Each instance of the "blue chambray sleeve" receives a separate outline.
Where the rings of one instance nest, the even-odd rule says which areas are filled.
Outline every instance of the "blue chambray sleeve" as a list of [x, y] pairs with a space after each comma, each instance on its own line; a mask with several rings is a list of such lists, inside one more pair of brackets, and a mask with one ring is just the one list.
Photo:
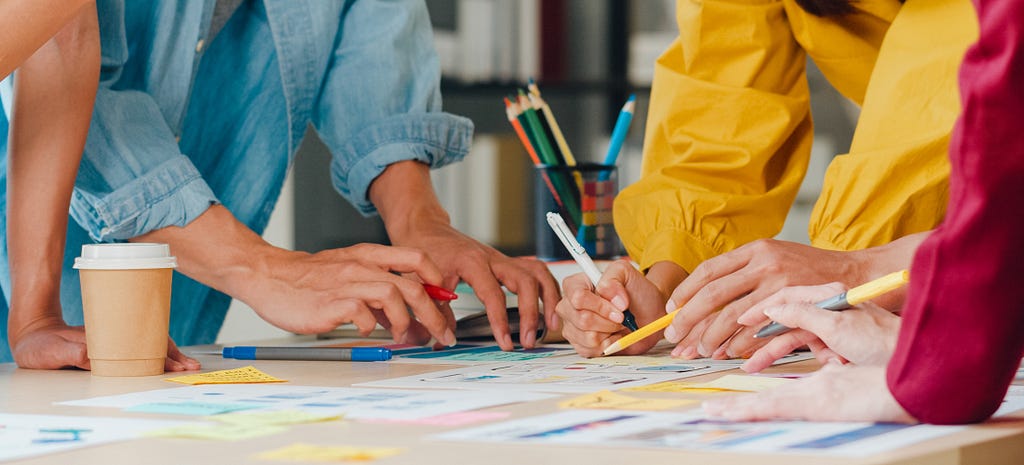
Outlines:
[[125, 240], [163, 227], [184, 226], [206, 211], [217, 199], [189, 158], [181, 154], [175, 137], [155, 100], [148, 93], [123, 88], [120, 79], [124, 63], [127, 58], [127, 46], [120, 24], [104, 24], [101, 17], [101, 29], [108, 32], [101, 38], [103, 50], [101, 77], [92, 120], [71, 204], [71, 216], [97, 241]]
[[405, 0], [388, 2], [354, 1], [346, 12], [336, 41], [314, 117], [314, 122], [321, 138], [332, 152], [331, 174], [334, 187], [364, 215], [372, 215], [377, 211], [368, 198], [369, 185], [389, 164], [406, 160], [416, 160], [436, 168], [463, 159], [471, 144], [473, 126], [469, 119], [441, 112], [440, 71], [427, 10], [422, 0]]

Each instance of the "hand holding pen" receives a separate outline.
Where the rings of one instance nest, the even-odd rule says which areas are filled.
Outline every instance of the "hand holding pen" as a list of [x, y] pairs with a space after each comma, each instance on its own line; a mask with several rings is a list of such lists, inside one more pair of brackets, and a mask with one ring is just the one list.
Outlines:
[[[580, 265], [584, 272], [596, 288], [601, 278], [601, 273], [583, 247], [576, 239], [562, 217], [558, 213], [548, 212], [546, 218], [550, 226], [576, 262]], [[632, 331], [638, 330], [638, 326], [632, 313], [628, 309], [622, 311], [623, 315], [623, 325]]]

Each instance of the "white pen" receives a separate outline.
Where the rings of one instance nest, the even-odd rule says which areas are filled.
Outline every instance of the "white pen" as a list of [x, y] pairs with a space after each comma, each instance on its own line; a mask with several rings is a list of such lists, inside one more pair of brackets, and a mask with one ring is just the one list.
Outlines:
[[[546, 217], [548, 223], [575, 261], [579, 264], [594, 286], [596, 287], [600, 279], [602, 274], [584, 248], [576, 239], [560, 214], [553, 212], [547, 212]], [[623, 325], [633, 331], [639, 329], [634, 317], [627, 309], [623, 313]]]

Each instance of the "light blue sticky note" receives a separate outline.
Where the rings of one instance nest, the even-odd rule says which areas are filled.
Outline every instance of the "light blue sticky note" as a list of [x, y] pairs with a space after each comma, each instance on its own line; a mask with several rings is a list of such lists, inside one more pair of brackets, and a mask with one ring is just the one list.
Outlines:
[[260, 406], [244, 404], [211, 403], [195, 402], [179, 402], [175, 403], [150, 403], [137, 405], [126, 409], [124, 411], [135, 412], [156, 413], [205, 416], [250, 409], [259, 408]]

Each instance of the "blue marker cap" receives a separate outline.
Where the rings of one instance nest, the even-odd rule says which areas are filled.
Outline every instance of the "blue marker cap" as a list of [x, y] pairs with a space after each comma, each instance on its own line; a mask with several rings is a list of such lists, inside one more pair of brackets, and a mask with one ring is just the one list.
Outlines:
[[352, 361], [386, 361], [392, 359], [392, 352], [390, 348], [376, 347], [357, 347], [352, 349]]
[[224, 347], [222, 351], [222, 356], [225, 358], [230, 358], [242, 360], [256, 360], [256, 347], [250, 346], [240, 346], [238, 347]]

